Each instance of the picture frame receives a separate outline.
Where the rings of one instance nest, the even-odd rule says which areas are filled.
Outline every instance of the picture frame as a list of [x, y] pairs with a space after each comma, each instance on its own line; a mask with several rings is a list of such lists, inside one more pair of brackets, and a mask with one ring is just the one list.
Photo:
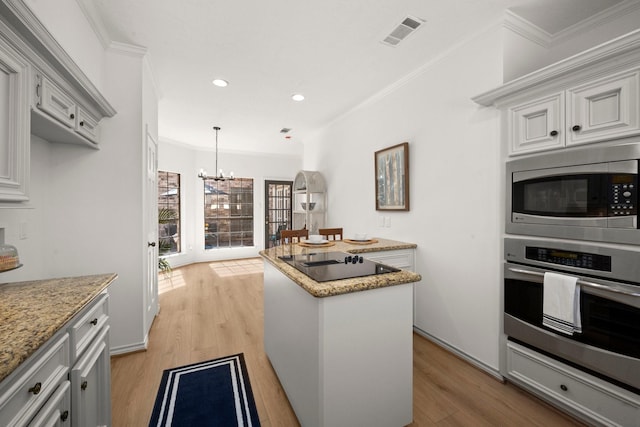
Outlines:
[[375, 177], [376, 199], [376, 210], [381, 211], [409, 211], [410, 207], [409, 198], [409, 142], [404, 142], [375, 152]]

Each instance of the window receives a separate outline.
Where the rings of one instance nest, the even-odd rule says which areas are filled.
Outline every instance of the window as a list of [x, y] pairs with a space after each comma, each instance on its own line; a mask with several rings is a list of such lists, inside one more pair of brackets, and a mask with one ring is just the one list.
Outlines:
[[159, 228], [158, 232], [159, 248], [159, 255], [166, 255], [181, 252], [180, 243], [181, 241], [180, 234], [180, 174], [171, 172], [158, 171], [158, 216]]
[[237, 178], [233, 180], [219, 181], [207, 178], [204, 182], [204, 241], [205, 249], [254, 246], [253, 232], [254, 228], [253, 219], [253, 178]]

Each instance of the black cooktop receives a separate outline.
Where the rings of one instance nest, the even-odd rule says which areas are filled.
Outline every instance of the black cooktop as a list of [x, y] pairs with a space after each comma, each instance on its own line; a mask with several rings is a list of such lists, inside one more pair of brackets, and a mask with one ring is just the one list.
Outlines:
[[312, 253], [278, 257], [316, 281], [321, 282], [368, 276], [401, 271], [396, 268], [368, 260], [359, 255], [355, 255], [342, 252], [320, 252], [316, 253]]

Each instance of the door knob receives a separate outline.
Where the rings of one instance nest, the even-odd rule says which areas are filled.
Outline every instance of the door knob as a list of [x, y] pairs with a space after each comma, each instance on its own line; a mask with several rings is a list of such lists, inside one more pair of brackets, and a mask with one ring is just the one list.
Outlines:
[[156, 246], [156, 242], [148, 242], [148, 246], [150, 247], [154, 247]]

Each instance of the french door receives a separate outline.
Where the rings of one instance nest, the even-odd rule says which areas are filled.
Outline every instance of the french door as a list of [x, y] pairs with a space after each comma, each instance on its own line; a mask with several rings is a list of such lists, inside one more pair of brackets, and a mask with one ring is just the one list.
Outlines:
[[276, 246], [279, 239], [280, 231], [284, 229], [291, 229], [292, 219], [292, 181], [273, 181], [267, 180], [265, 183], [265, 240], [265, 249]]

